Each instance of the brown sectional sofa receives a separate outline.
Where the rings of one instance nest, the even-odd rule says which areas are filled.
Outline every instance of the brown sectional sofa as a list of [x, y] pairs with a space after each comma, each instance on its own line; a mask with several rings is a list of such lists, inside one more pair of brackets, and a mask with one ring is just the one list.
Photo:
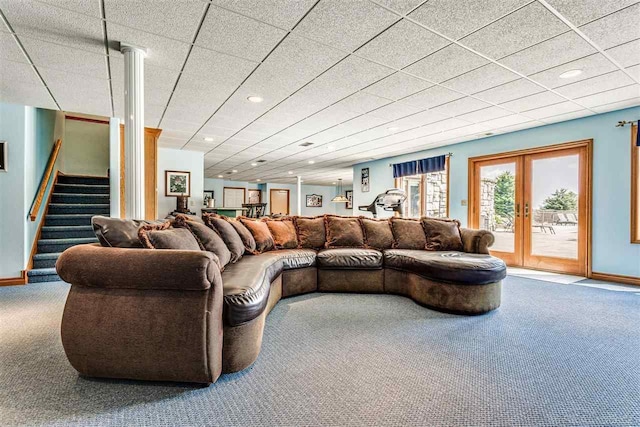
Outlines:
[[151, 250], [139, 247], [106, 247], [98, 245], [81, 245], [70, 248], [60, 256], [57, 266], [59, 277], [72, 284], [64, 312], [62, 326], [62, 341], [70, 363], [83, 376], [206, 383], [215, 382], [221, 373], [237, 372], [250, 366], [256, 359], [260, 351], [266, 316], [281, 298], [312, 292], [341, 292], [386, 293], [408, 296], [421, 305], [440, 311], [469, 315], [486, 313], [500, 306], [501, 282], [507, 273], [503, 261], [489, 255], [488, 247], [494, 242], [492, 234], [485, 231], [460, 228], [461, 251], [429, 251], [422, 249], [373, 249], [365, 242], [364, 247], [311, 248], [279, 249], [251, 255], [249, 249], [234, 263], [223, 265], [213, 252], [171, 249]]

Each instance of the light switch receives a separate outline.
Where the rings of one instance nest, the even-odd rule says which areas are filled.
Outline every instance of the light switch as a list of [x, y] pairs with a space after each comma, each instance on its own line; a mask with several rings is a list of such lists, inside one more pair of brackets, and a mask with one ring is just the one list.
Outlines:
[[461, 206], [467, 206], [468, 204], [468, 203], [467, 199], [463, 199], [462, 201], [461, 199]]

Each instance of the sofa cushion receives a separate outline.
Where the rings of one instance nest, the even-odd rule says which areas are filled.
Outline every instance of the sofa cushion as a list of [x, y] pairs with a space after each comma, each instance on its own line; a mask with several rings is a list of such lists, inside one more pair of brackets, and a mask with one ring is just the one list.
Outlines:
[[301, 248], [316, 249], [324, 248], [326, 240], [326, 234], [324, 216], [320, 216], [318, 217], [295, 217], [294, 222], [296, 228], [298, 241]]
[[256, 243], [256, 248], [254, 253], [263, 253], [275, 249], [273, 237], [266, 223], [262, 221], [258, 221], [247, 217], [240, 217], [239, 220], [251, 233]]
[[337, 248], [333, 249], [325, 249], [318, 252], [317, 259], [318, 268], [329, 269], [359, 270], [360, 269], [381, 269], [383, 265], [383, 255], [380, 251], [372, 249], [344, 248]]
[[426, 249], [432, 251], [463, 251], [463, 244], [460, 232], [460, 222], [456, 220], [423, 217], [421, 220], [426, 239]]
[[256, 243], [254, 238], [250, 231], [238, 220], [229, 218], [228, 221], [234, 228], [240, 237], [244, 245], [245, 249], [245, 254], [253, 254], [256, 249]]
[[190, 250], [200, 251], [201, 248], [197, 240], [189, 230], [185, 228], [172, 228], [170, 220], [162, 224], [150, 224], [142, 226], [138, 232], [140, 240], [146, 248], [153, 249], [167, 249]]
[[173, 227], [182, 227], [187, 229], [191, 232], [198, 242], [202, 250], [208, 251], [214, 253], [218, 258], [222, 269], [230, 262], [231, 254], [225, 243], [218, 233], [201, 222], [192, 221], [193, 216], [178, 215], [173, 222]]
[[203, 217], [205, 224], [217, 232], [225, 243], [231, 254], [231, 263], [234, 263], [241, 259], [245, 249], [244, 244], [242, 240], [236, 231], [236, 229], [227, 221], [214, 214], [205, 214]]
[[498, 258], [482, 254], [473, 254], [454, 251], [445, 251], [439, 252], [420, 250], [391, 249], [384, 251], [384, 267], [410, 272], [429, 279], [451, 283], [476, 285], [493, 283], [506, 278], [506, 264]]
[[421, 221], [417, 219], [394, 218], [396, 217], [390, 219], [394, 240], [394, 248], [405, 249], [413, 249], [417, 250], [426, 248], [426, 238]]
[[287, 217], [280, 219], [263, 219], [269, 229], [274, 241], [274, 245], [276, 249], [293, 249], [298, 247], [297, 234], [293, 220]]
[[302, 268], [315, 266], [316, 260], [316, 251], [308, 249], [304, 250], [297, 249], [293, 250], [282, 250], [268, 252], [254, 256], [245, 257], [237, 263], [229, 265], [222, 275], [224, 300], [223, 318], [225, 326], [235, 326], [252, 320], [260, 315], [266, 308], [271, 282], [284, 270], [296, 268]]
[[367, 247], [380, 250], [392, 248], [394, 241], [390, 223], [387, 219], [372, 219], [361, 217], [360, 219], [364, 232], [366, 245]]
[[158, 221], [154, 221], [127, 219], [114, 218], [102, 216], [93, 216], [91, 219], [93, 230], [101, 245], [105, 247], [136, 248], [140, 248], [144, 247], [138, 236], [138, 231], [143, 225], [152, 224], [162, 224], [166, 222], [162, 220]]
[[361, 223], [357, 217], [345, 217], [329, 215], [325, 215], [326, 239], [325, 248], [332, 248], [344, 247], [355, 248], [365, 248], [364, 235]]

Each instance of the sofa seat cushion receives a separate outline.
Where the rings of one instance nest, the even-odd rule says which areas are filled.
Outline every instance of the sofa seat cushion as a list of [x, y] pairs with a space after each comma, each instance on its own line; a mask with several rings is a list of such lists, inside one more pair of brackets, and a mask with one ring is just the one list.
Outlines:
[[479, 285], [493, 283], [506, 278], [506, 264], [498, 258], [489, 255], [468, 253], [453, 251], [441, 251], [437, 252], [420, 250], [392, 249], [384, 251], [384, 267], [410, 272], [433, 280], [459, 284]]
[[342, 269], [347, 270], [370, 269], [381, 269], [383, 265], [383, 255], [380, 251], [373, 249], [347, 248], [324, 249], [317, 254], [317, 262], [318, 268], [325, 269]]
[[224, 303], [223, 318], [225, 326], [235, 326], [252, 320], [262, 314], [266, 307], [271, 283], [283, 270], [316, 266], [316, 251], [307, 249], [286, 250], [272, 251], [253, 256], [244, 257], [236, 263], [228, 265], [222, 274]]

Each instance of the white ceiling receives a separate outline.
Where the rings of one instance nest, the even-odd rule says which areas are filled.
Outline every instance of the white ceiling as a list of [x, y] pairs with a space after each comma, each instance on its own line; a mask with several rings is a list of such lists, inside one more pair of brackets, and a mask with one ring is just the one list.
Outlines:
[[[289, 181], [299, 173], [307, 183], [327, 184], [339, 178], [351, 183], [353, 163], [474, 139], [489, 133], [504, 133], [640, 104], [640, 2], [625, 0], [467, 0], [463, 3], [444, 0], [155, 0], [0, 0], [3, 23], [0, 27], [1, 101], [103, 116], [123, 117], [124, 62], [116, 43], [124, 42], [148, 48], [145, 70], [146, 126], [163, 128], [160, 146], [205, 152], [206, 176], [240, 180]], [[572, 69], [584, 70], [578, 78], [562, 79], [558, 75]], [[264, 97], [263, 103], [249, 103], [248, 96]]]

